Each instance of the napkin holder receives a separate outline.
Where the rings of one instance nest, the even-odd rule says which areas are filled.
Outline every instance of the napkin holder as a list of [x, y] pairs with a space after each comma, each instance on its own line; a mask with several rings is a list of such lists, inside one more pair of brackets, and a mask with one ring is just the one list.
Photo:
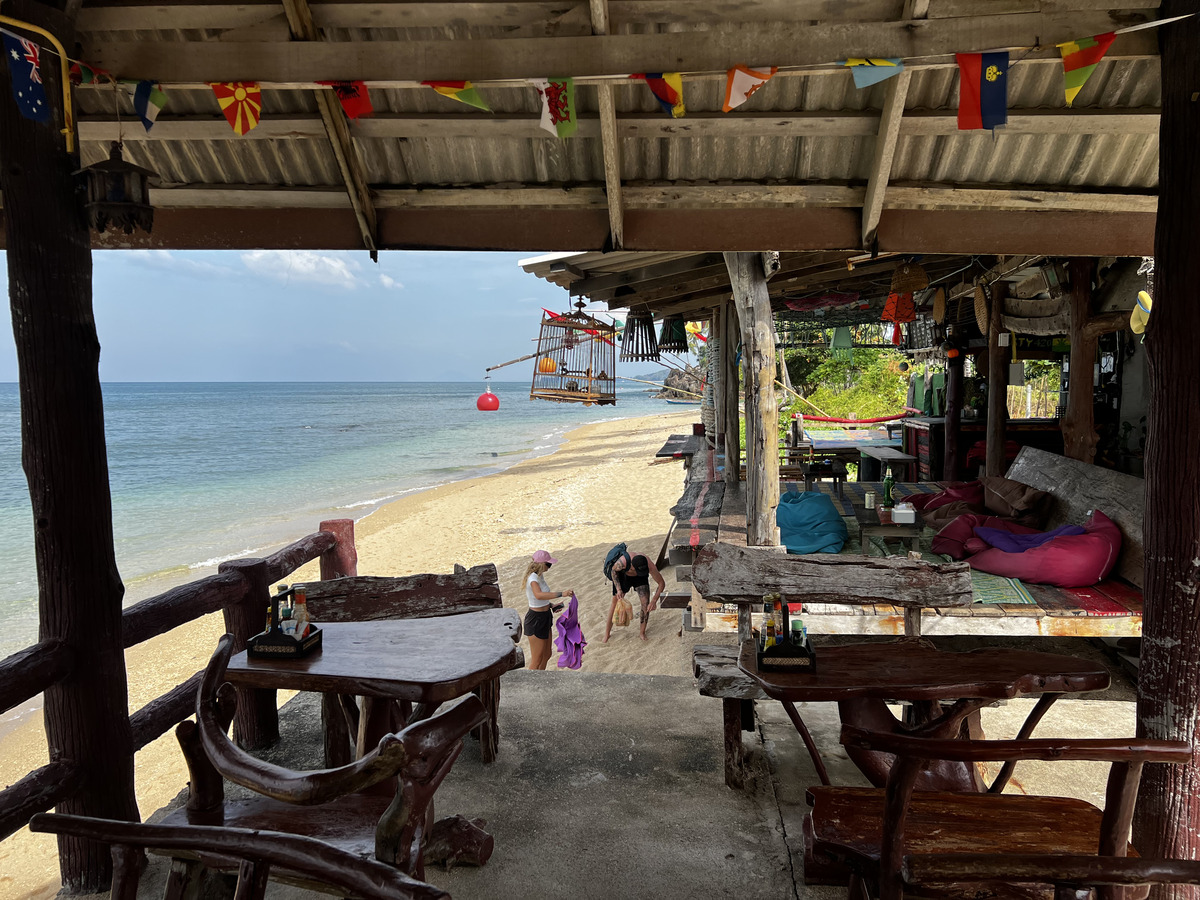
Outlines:
[[272, 595], [269, 626], [266, 630], [250, 638], [247, 642], [247, 653], [249, 657], [287, 659], [303, 658], [320, 649], [322, 645], [323, 632], [319, 627], [310, 623], [309, 631], [301, 640], [282, 631], [280, 615], [280, 601], [293, 592], [288, 592]]

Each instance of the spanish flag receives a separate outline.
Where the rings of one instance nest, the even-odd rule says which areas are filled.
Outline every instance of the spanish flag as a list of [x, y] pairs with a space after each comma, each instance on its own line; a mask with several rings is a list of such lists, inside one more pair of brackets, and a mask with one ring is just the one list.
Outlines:
[[1111, 32], [1058, 44], [1062, 57], [1064, 73], [1066, 105], [1069, 107], [1115, 39], [1115, 33]]
[[431, 87], [438, 93], [482, 110], [490, 112], [490, 108], [476, 90], [470, 81], [423, 81], [422, 84]]
[[960, 73], [960, 94], [958, 114], [958, 130], [991, 129], [1007, 124], [1007, 84], [1008, 56], [1006, 52], [955, 54]]

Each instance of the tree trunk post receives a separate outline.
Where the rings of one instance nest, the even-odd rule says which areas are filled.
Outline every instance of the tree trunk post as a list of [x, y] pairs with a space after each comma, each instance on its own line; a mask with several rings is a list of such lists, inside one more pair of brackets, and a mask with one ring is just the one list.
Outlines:
[[1007, 290], [1004, 282], [998, 281], [992, 284], [992, 290], [988, 336], [988, 418], [986, 432], [985, 476], [1002, 476], [1004, 472], [1005, 444], [1007, 413], [1007, 363], [1012, 349], [1000, 346], [1000, 336], [1003, 330], [1003, 308]]
[[319, 531], [332, 533], [338, 538], [335, 546], [320, 556], [320, 573], [322, 581], [336, 578], [357, 575], [357, 555], [354, 531], [354, 521], [350, 519], [337, 519], [320, 522]]
[[779, 501], [778, 413], [774, 382], [776, 363], [774, 329], [768, 289], [759, 254], [727, 252], [723, 255], [730, 274], [735, 306], [740, 321], [745, 388], [747, 463], [747, 543], [752, 546], [771, 546], [776, 544], [775, 511]]
[[[1195, 351], [1195, 335], [1200, 332], [1200, 234], [1194, 226], [1195, 211], [1200, 201], [1200, 150], [1193, 137], [1200, 129], [1200, 105], [1194, 93], [1200, 83], [1200, 18], [1192, 18], [1160, 28], [1162, 85], [1160, 140], [1159, 199], [1155, 246], [1155, 307], [1146, 331], [1150, 402], [1147, 416], [1145, 550], [1145, 607], [1137, 708], [1139, 737], [1191, 740], [1195, 754], [1188, 765], [1146, 765], [1134, 826], [1136, 844], [1143, 857], [1200, 858], [1200, 743], [1197, 732], [1200, 691], [1200, 485], [1200, 457], [1195, 438], [1200, 428], [1200, 354]], [[1159, 11], [1162, 18], [1200, 12], [1198, 0], [1166, 0]], [[1158, 888], [1159, 897], [1181, 898], [1195, 896], [1195, 888], [1181, 885]]]
[[732, 299], [722, 306], [722, 344], [721, 348], [723, 380], [725, 387], [725, 483], [737, 487], [741, 477], [741, 418], [739, 410], [740, 377], [737, 362], [737, 351], [740, 335]]
[[1094, 426], [1094, 369], [1097, 351], [1097, 335], [1086, 328], [1091, 316], [1093, 259], [1072, 258], [1068, 265], [1070, 284], [1069, 302], [1070, 308], [1070, 342], [1068, 394], [1067, 405], [1061, 426], [1066, 457], [1089, 463], [1093, 463], [1098, 436]]
[[961, 414], [964, 392], [964, 358], [960, 348], [958, 355], [947, 360], [947, 371], [943, 466], [942, 477], [944, 481], [958, 481], [960, 476], [958, 454], [960, 435]]
[[[266, 560], [249, 558], [221, 563], [219, 572], [237, 572], [245, 580], [247, 588], [244, 600], [226, 607], [223, 611], [227, 631], [234, 636], [233, 653], [245, 650], [247, 641], [250, 637], [263, 631], [271, 600]], [[237, 692], [237, 707], [233, 724], [234, 740], [245, 749], [254, 750], [269, 747], [278, 741], [277, 692], [273, 689], [255, 689], [238, 687]]]
[[[44, 124], [23, 118], [12, 98], [8, 66], [0, 70], [0, 189], [3, 199], [10, 301], [20, 384], [22, 460], [30, 492], [39, 594], [39, 641], [62, 640], [73, 653], [73, 673], [45, 691], [43, 712], [50, 759], [74, 762], [83, 769], [79, 790], [57, 805], [58, 812], [128, 821], [138, 821], [121, 622], [123, 587], [115, 559], [101, 388], [98, 371], [100, 348], [93, 312], [91, 242], [74, 175], [79, 160], [67, 152], [63, 133], [62, 93], [56, 56], [46, 53], [40, 68], [52, 120]], [[58, 836], [61, 880], [67, 892], [107, 891], [112, 878], [112, 860], [107, 846], [77, 837]], [[74, 44], [73, 22], [49, 4], [7, 3], [4, 12], [52, 30], [68, 48]]]

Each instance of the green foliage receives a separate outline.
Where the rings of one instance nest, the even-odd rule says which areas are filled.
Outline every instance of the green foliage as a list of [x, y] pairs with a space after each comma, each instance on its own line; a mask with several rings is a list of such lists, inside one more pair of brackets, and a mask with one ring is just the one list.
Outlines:
[[907, 397], [908, 377], [899, 371], [898, 364], [905, 359], [903, 354], [895, 350], [854, 349], [850, 359], [835, 358], [825, 349], [786, 350], [785, 357], [795, 387], [809, 402], [792, 397], [781, 405], [779, 429], [781, 440], [789, 428], [793, 413], [849, 418], [852, 414], [861, 420], [898, 413], [904, 406]]

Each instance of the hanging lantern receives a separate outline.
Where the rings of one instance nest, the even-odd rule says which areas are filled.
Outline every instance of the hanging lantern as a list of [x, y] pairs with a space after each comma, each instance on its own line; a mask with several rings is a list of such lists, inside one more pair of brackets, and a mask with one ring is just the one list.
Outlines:
[[688, 351], [686, 323], [682, 315], [667, 316], [663, 321], [658, 339], [658, 349], [665, 352], [680, 353]]
[[149, 179], [157, 176], [154, 172], [124, 161], [120, 142], [112, 142], [109, 159], [80, 170], [85, 179], [87, 190], [86, 210], [90, 227], [100, 234], [111, 228], [131, 235], [136, 227], [150, 234], [152, 229], [154, 211], [149, 198]]
[[648, 308], [644, 307], [638, 310], [631, 310], [622, 335], [620, 361], [649, 361], [658, 362], [660, 358], [658, 344], [654, 332], [653, 317]]
[[478, 397], [476, 403], [478, 411], [498, 411], [500, 403], [498, 396], [491, 392], [490, 387], [490, 375], [485, 378], [485, 392]]

